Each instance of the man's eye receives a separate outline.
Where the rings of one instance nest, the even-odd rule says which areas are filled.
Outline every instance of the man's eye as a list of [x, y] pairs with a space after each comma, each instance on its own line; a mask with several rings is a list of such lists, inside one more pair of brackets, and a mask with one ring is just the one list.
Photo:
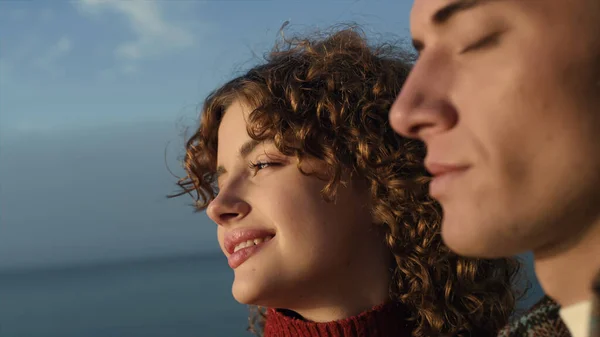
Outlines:
[[480, 50], [484, 48], [492, 47], [493, 46], [498, 44], [500, 36], [501, 36], [502, 32], [497, 32], [487, 36], [468, 46], [461, 51], [460, 54], [462, 54], [473, 51]]

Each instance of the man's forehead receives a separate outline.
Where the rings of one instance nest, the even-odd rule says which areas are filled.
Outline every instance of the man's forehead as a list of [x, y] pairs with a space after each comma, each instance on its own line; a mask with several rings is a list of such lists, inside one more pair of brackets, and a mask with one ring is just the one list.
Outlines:
[[495, 11], [499, 9], [513, 11], [522, 12], [529, 15], [534, 13], [545, 12], [545, 16], [552, 12], [560, 17], [574, 7], [594, 9], [598, 8], [598, 0], [571, 0], [567, 1], [561, 0], [414, 0], [411, 12], [411, 28], [421, 27], [424, 25], [438, 25], [446, 23], [454, 16], [458, 14], [484, 8], [488, 8]]
[[445, 23], [444, 22], [458, 12], [465, 11], [482, 4], [487, 0], [415, 0], [412, 10], [412, 14], [421, 17], [419, 18], [433, 24]]
[[458, 14], [464, 12], [468, 12], [491, 2], [504, 2], [508, 0], [415, 0], [411, 13], [411, 26], [416, 25], [429, 25], [438, 26], [446, 24], [451, 19]]

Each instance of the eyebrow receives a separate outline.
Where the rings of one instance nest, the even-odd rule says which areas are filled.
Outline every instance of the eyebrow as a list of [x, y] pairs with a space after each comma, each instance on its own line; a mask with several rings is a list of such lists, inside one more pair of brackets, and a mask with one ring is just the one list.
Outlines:
[[[258, 145], [262, 143], [261, 141], [251, 139], [244, 143], [240, 148], [238, 152], [239, 152], [239, 156], [240, 158], [244, 158], [248, 156]], [[223, 165], [219, 165], [216, 170], [216, 178], [218, 179], [219, 177], [227, 172]]]
[[[439, 26], [443, 25], [448, 22], [449, 19], [454, 16], [458, 13], [470, 10], [482, 4], [486, 0], [457, 0], [443, 7], [435, 12], [431, 18], [431, 22], [432, 22], [434, 26]], [[421, 51], [425, 44], [421, 41], [413, 38], [412, 42], [413, 46], [417, 51]]]
[[457, 13], [472, 9], [485, 2], [481, 0], [458, 0], [445, 6], [440, 9], [432, 16], [431, 21], [436, 25], [441, 25], [447, 22], [451, 17], [456, 15]]

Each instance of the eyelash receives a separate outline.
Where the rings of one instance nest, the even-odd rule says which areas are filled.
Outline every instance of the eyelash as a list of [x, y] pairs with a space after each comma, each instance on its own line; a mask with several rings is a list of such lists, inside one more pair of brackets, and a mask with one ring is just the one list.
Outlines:
[[468, 46], [461, 51], [460, 54], [463, 54], [468, 52], [477, 50], [492, 46], [498, 43], [500, 36], [502, 32], [497, 32], [487, 36]]
[[249, 166], [253, 171], [255, 176], [258, 172], [258, 171], [263, 169], [267, 167], [271, 167], [279, 165], [279, 163], [273, 162], [255, 162], [257, 163], [251, 162]]
[[[281, 163], [273, 162], [250, 162], [249, 167], [249, 168], [253, 170], [253, 175], [255, 176], [258, 172], [258, 171], [263, 169], [267, 167], [271, 167], [283, 165]], [[201, 210], [197, 203], [193, 205], [196, 211], [201, 211]], [[217, 187], [216, 186], [215, 198], [218, 194], [218, 192], [219, 188]]]

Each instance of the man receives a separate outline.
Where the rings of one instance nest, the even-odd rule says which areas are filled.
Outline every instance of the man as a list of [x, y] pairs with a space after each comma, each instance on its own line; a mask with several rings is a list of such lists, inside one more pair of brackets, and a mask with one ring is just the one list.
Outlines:
[[[415, 0], [411, 15], [411, 30], [419, 58], [390, 114], [392, 126], [402, 135], [423, 140], [429, 148], [425, 164], [434, 177], [430, 185], [430, 194], [442, 203], [444, 211], [443, 237], [448, 246], [460, 254], [479, 257], [502, 257], [533, 250], [537, 276], [545, 292], [561, 305], [560, 314], [573, 336], [600, 336], [600, 330], [592, 317], [594, 303], [593, 280], [600, 270], [600, 0]], [[545, 329], [555, 323], [546, 322]], [[557, 330], [562, 325], [555, 321]]]

